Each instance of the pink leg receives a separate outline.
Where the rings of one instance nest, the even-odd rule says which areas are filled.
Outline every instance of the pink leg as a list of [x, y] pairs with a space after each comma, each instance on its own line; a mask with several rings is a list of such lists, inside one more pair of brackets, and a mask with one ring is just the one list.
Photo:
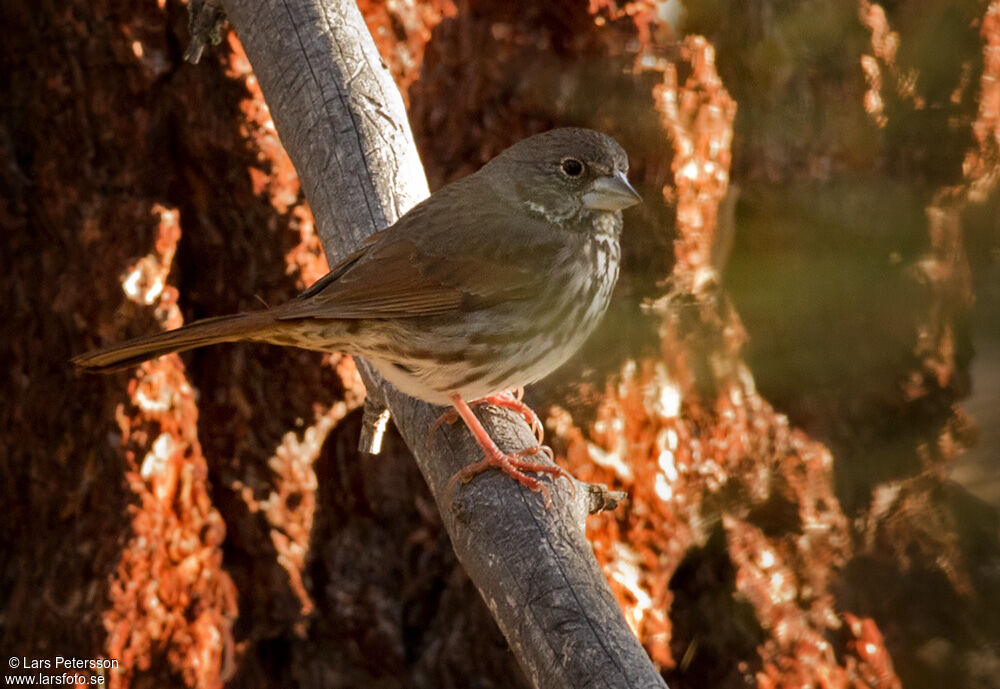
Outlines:
[[499, 448], [479, 421], [468, 404], [457, 393], [450, 396], [456, 412], [463, 420], [485, 454], [485, 458], [462, 469], [451, 478], [446, 489], [446, 501], [450, 504], [452, 491], [457, 482], [466, 483], [475, 476], [490, 468], [498, 468], [521, 484], [534, 491], [544, 493], [546, 509], [551, 505], [551, 498], [548, 488], [538, 480], [525, 474], [524, 472], [547, 473], [557, 477], [561, 476], [567, 478], [575, 490], [571, 475], [561, 467], [526, 461], [523, 457], [545, 452], [552, 458], [552, 450], [543, 446], [538, 446], [513, 454], [504, 453]]
[[[542, 445], [544, 438], [544, 431], [541, 421], [533, 410], [527, 405], [522, 402], [524, 392], [524, 388], [518, 388], [507, 392], [495, 393], [468, 403], [470, 407], [485, 404], [490, 404], [501, 407], [511, 409], [521, 415], [531, 428], [537, 439], [538, 443]], [[455, 409], [450, 409], [439, 417], [434, 423], [428, 433], [428, 449], [432, 444], [434, 435], [441, 425], [446, 423], [450, 425], [456, 422], [459, 416]]]

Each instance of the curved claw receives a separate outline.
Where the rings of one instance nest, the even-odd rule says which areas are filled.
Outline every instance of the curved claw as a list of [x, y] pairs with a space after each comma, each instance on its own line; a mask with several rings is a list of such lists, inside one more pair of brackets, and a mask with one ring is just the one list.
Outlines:
[[[515, 466], [530, 471], [549, 473], [553, 475], [557, 478], [561, 477], [566, 478], [569, 482], [574, 498], [576, 497], [576, 485], [572, 475], [569, 472], [558, 465], [543, 465], [525, 462], [521, 463], [515, 463]], [[553, 451], [549, 446], [541, 445], [536, 446], [519, 451], [516, 455], [519, 458], [530, 456], [541, 453], [546, 454], [552, 462], [555, 462], [555, 456]], [[518, 466], [520, 464], [524, 464], [524, 467]]]
[[548, 455], [549, 459], [554, 462], [555, 458], [553, 450], [548, 446], [542, 445], [538, 445], [518, 451], [515, 455], [520, 458], [531, 456], [542, 453]]

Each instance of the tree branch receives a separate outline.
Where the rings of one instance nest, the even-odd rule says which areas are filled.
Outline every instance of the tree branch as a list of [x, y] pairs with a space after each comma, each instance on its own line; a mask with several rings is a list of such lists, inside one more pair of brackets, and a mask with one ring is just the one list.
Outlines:
[[[428, 445], [428, 431], [442, 410], [405, 396], [386, 384], [368, 367], [364, 367], [374, 417], [383, 402], [389, 409], [435, 497], [458, 558], [481, 593], [533, 686], [546, 689], [595, 687], [634, 688], [666, 686], [627, 625], [586, 540], [583, 520], [595, 505], [614, 505], [616, 497], [578, 482], [575, 494], [564, 480], [551, 484], [552, 508], [545, 510], [542, 498], [496, 472], [487, 472], [455, 491], [454, 505], [443, 505], [446, 483], [455, 472], [478, 457], [479, 449], [461, 424], [442, 428]], [[224, 0], [224, 5], [251, 61], [283, 143], [297, 169], [331, 265], [359, 245], [364, 238], [394, 221], [429, 192], [399, 93], [374, 44], [356, 4], [345, 0]], [[491, 409], [483, 413], [485, 425], [503, 449], [518, 449], [534, 444], [531, 430], [519, 416], [506, 410]]]

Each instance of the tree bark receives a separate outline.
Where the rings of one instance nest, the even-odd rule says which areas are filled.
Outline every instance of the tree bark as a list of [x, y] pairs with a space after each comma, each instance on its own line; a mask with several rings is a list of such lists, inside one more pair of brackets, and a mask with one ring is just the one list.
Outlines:
[[[443, 505], [447, 481], [461, 467], [478, 459], [479, 449], [461, 424], [440, 429], [429, 444], [427, 432], [443, 410], [404, 396], [364, 366], [369, 396], [388, 407], [433, 493], [457, 555], [492, 612], [532, 685], [545, 688], [618, 687], [666, 687], [629, 628], [584, 536], [584, 521], [596, 498], [590, 487], [578, 482], [574, 493], [564, 480], [551, 485], [552, 507], [545, 510], [543, 498], [496, 472], [488, 472], [456, 490], [453, 505]], [[358, 246], [366, 236], [390, 224], [429, 192], [399, 93], [379, 55], [356, 4], [345, 0], [289, 0], [283, 1], [225, 0], [224, 5], [251, 61], [283, 143], [297, 169], [315, 217], [316, 225], [331, 265]], [[514, 451], [534, 442], [529, 426], [513, 413], [490, 409], [483, 421], [500, 446]]]

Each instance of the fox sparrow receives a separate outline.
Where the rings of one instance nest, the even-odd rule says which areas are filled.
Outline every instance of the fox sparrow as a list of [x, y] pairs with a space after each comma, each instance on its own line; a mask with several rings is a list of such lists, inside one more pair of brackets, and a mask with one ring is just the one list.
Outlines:
[[627, 154], [611, 137], [583, 128], [556, 129], [522, 140], [467, 177], [443, 187], [401, 217], [395, 224], [371, 236], [364, 245], [292, 301], [263, 311], [210, 318], [80, 355], [72, 360], [81, 369], [105, 372], [121, 369], [164, 354], [222, 342], [255, 341], [363, 356], [400, 391], [434, 404], [453, 405], [485, 453], [486, 459], [463, 469], [450, 482], [465, 481], [486, 468], [497, 467], [533, 490], [549, 491], [524, 471], [565, 474], [551, 465], [526, 461], [524, 457], [547, 449], [539, 446], [518, 454], [503, 453], [489, 436], [467, 403], [481, 401], [516, 408], [539, 430], [534, 414], [516, 398], [504, 393], [542, 378], [564, 362], [582, 345], [605, 311], [619, 272], [621, 211], [641, 200], [626, 178]]

